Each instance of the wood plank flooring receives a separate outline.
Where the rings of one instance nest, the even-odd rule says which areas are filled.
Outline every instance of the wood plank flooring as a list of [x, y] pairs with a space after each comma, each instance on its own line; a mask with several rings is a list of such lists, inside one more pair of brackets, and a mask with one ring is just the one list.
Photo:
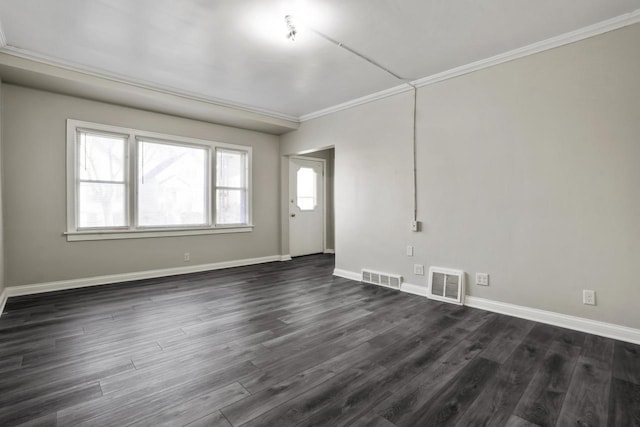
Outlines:
[[10, 298], [0, 321], [0, 426], [129, 426], [364, 426], [640, 426], [640, 346], [465, 307], [460, 307], [332, 276], [333, 256], [315, 255], [284, 262], [14, 298]]

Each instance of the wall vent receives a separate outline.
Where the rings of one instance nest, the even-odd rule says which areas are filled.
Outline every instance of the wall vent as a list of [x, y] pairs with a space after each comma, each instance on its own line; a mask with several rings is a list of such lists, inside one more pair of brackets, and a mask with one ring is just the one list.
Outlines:
[[362, 282], [383, 286], [395, 289], [399, 289], [402, 282], [402, 277], [397, 275], [369, 270], [363, 269], [362, 272]]
[[465, 287], [464, 281], [465, 275], [464, 271], [437, 267], [430, 267], [429, 271], [428, 288], [428, 298], [441, 301], [462, 305], [464, 301]]

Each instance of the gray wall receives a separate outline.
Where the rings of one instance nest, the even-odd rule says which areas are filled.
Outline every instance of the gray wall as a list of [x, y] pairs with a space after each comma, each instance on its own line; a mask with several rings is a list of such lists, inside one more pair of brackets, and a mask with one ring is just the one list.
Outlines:
[[[278, 137], [270, 135], [107, 104], [4, 84], [2, 100], [3, 127], [4, 186], [6, 269], [6, 285], [11, 286], [209, 263], [275, 255], [279, 254], [280, 225], [279, 202], [279, 158]], [[68, 118], [238, 144], [251, 145], [253, 149], [253, 209], [255, 229], [250, 233], [78, 242], [67, 242], [63, 234], [66, 226], [65, 161], [66, 122]], [[191, 252], [191, 263], [183, 263], [183, 252]]]
[[3, 91], [4, 87], [2, 82], [0, 79], [0, 295], [1, 295], [5, 287], [4, 255], [5, 257], [4, 248], [4, 240], [3, 201], [3, 188], [4, 184], [3, 175], [3, 158], [2, 154], [4, 149], [3, 146], [3, 116], [2, 105]]
[[[401, 94], [303, 123], [299, 130], [282, 136], [281, 155], [330, 145], [335, 146], [335, 191], [336, 267], [357, 272], [364, 267], [402, 274], [406, 281], [426, 287], [426, 277], [412, 274], [413, 263], [464, 269], [472, 279], [477, 271], [490, 273], [490, 287], [469, 286], [469, 295], [640, 328], [640, 316], [636, 315], [640, 293], [637, 266], [640, 262], [640, 63], [640, 25], [636, 25], [421, 88], [418, 97], [418, 214], [425, 227], [422, 233], [410, 233], [411, 205], [411, 93]], [[582, 289], [597, 290], [597, 307], [582, 305]], [[415, 257], [405, 257], [405, 246], [415, 245]]]

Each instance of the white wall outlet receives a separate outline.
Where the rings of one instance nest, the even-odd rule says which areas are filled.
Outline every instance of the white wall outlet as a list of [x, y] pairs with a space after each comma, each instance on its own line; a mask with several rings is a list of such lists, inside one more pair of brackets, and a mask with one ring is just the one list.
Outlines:
[[189, 262], [190, 260], [190, 254], [189, 252], [185, 252], [184, 255], [184, 262]]
[[416, 220], [412, 221], [411, 222], [411, 226], [410, 224], [411, 231], [415, 232], [419, 232], [421, 228], [421, 222], [419, 221], [414, 221]]
[[489, 275], [486, 273], [476, 273], [476, 284], [482, 286], [489, 286]]
[[583, 304], [588, 305], [596, 305], [596, 295], [595, 291], [591, 290], [583, 290]]
[[414, 274], [419, 275], [424, 275], [424, 265], [416, 264], [414, 264]]
[[414, 250], [413, 246], [409, 245], [406, 248], [406, 254], [408, 257], [412, 257], [414, 254]]

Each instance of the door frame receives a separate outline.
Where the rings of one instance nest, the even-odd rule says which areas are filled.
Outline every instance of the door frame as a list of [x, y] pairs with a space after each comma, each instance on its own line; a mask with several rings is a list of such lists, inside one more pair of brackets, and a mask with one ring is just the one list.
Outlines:
[[[323, 253], [327, 253], [327, 247], [326, 245], [327, 241], [326, 237], [327, 227], [327, 194], [326, 190], [327, 186], [326, 165], [326, 161], [325, 159], [301, 155], [290, 155], [288, 160], [289, 164], [289, 174], [291, 174], [292, 167], [291, 160], [296, 159], [308, 161], [316, 161], [322, 163], [322, 176], [323, 204], [322, 208], [323, 216], [323, 221], [322, 243]], [[290, 178], [288, 176], [288, 180], [287, 217], [289, 232], [289, 252], [290, 252], [292, 236], [291, 229], [290, 208], [291, 202], [290, 202], [293, 196], [291, 192]]]

